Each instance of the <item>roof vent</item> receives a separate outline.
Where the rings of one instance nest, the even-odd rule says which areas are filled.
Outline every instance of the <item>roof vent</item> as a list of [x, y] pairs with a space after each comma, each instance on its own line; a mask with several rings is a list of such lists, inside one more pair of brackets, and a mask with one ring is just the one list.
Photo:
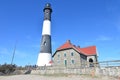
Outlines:
[[80, 48], [79, 44], [78, 47], [79, 48]]
[[75, 47], [76, 47], [76, 45], [72, 45]]
[[67, 43], [71, 43], [70, 40], [67, 40]]

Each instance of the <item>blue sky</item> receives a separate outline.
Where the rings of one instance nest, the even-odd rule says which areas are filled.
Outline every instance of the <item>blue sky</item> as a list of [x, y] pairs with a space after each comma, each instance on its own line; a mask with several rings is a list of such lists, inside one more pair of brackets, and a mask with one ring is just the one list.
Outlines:
[[57, 48], [64, 43], [69, 39], [72, 43], [76, 45], [80, 45], [82, 47], [90, 46], [92, 45], [96, 45], [97, 47], [98, 52], [99, 56], [99, 61], [112, 60], [116, 60], [120, 59], [120, 0], [68, 0], [70, 1], [64, 0], [13, 0], [0, 0], [0, 64], [7, 63], [11, 63], [11, 57], [12, 59], [13, 50], [16, 42], [17, 40], [17, 44], [15, 56], [13, 63], [24, 66], [24, 65], [31, 64], [36, 64], [39, 51], [40, 51], [40, 43], [42, 30], [43, 18], [43, 10], [44, 6], [47, 2], [51, 3], [53, 11], [52, 16], [52, 48], [53, 54], [56, 49]]

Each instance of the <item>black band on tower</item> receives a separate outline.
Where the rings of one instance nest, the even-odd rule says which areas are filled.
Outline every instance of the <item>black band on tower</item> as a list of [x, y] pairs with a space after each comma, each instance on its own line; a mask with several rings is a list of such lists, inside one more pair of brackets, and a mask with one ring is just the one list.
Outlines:
[[51, 15], [52, 9], [50, 3], [47, 3], [44, 9], [43, 8], [44, 14], [44, 20], [50, 20], [51, 22]]
[[50, 53], [51, 54], [52, 53], [51, 49], [52, 51], [51, 46], [51, 36], [49, 35], [42, 35], [41, 46], [40, 54], [41, 53]]

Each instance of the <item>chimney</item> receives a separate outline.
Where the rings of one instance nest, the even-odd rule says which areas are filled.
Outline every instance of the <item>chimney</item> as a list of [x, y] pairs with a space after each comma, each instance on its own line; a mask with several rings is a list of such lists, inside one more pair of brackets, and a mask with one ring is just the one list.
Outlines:
[[80, 48], [79, 44], [78, 47], [79, 48]]
[[75, 47], [76, 47], [76, 45], [72, 45]]
[[67, 40], [67, 43], [71, 43], [70, 40]]

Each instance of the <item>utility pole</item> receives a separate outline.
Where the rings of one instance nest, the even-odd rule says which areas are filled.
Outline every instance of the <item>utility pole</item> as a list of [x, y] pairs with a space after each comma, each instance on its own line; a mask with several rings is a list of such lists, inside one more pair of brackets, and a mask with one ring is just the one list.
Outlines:
[[13, 52], [12, 61], [11, 59], [11, 64], [12, 66], [13, 62], [15, 54], [16, 49], [17, 41], [16, 41]]

